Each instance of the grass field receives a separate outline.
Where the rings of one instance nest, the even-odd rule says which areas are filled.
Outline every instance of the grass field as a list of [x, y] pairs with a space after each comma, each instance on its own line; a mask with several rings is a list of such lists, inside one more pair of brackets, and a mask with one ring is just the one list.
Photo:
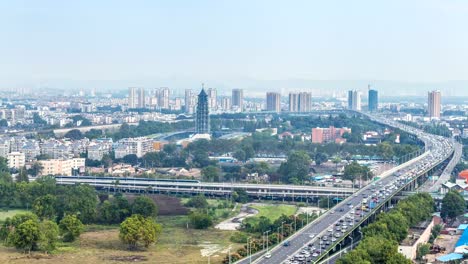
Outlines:
[[254, 217], [259, 217], [264, 216], [268, 218], [272, 221], [276, 220], [278, 218], [283, 214], [287, 216], [289, 216], [295, 214], [297, 210], [297, 207], [293, 205], [275, 204], [267, 204], [263, 205], [252, 205], [251, 207], [258, 210], [260, 212]]
[[242, 246], [229, 241], [232, 232], [213, 229], [203, 230], [187, 229], [187, 216], [159, 216], [156, 221], [163, 225], [163, 230], [157, 244], [144, 251], [128, 251], [120, 241], [118, 235], [118, 226], [104, 226], [94, 225], [88, 226], [78, 241], [71, 243], [61, 243], [54, 254], [46, 255], [39, 253], [35, 253], [31, 256], [24, 255], [13, 248], [0, 246], [0, 263], [36, 264], [43, 263], [51, 264], [116, 263], [128, 263], [133, 262], [140, 263], [177, 264], [188, 263], [195, 264], [208, 263], [209, 254], [211, 263], [220, 263], [227, 253], [230, 246], [233, 252]]
[[27, 210], [19, 209], [13, 209], [11, 210], [5, 211], [1, 210], [0, 213], [0, 222], [5, 220], [7, 217], [11, 217], [15, 215], [15, 214], [28, 212]]

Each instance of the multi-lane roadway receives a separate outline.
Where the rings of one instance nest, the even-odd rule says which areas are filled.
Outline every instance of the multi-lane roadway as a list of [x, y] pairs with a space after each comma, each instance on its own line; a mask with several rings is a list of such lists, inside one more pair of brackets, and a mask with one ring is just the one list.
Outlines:
[[[450, 157], [453, 152], [453, 142], [443, 137], [427, 134], [417, 129], [400, 124], [393, 121], [374, 117], [375, 121], [394, 127], [400, 128], [415, 135], [424, 142], [426, 151], [421, 155], [410, 161], [401, 165], [382, 176], [380, 180], [363, 188], [339, 204], [332, 210], [323, 215], [269, 251], [264, 253], [261, 257], [253, 262], [257, 263], [315, 263], [321, 259], [344, 239], [350, 231], [357, 228], [361, 222], [395, 195], [415, 182], [419, 176], [426, 173]], [[249, 263], [250, 259], [243, 259], [239, 263]], [[368, 207], [372, 200], [374, 209]]]

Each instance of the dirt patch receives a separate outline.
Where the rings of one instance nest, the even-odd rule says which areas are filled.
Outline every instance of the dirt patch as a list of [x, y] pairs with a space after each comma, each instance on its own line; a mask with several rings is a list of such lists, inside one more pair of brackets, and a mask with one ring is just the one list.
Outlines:
[[[146, 195], [151, 198], [157, 204], [158, 208], [158, 215], [185, 215], [189, 213], [189, 209], [182, 205], [179, 198], [165, 195], [155, 194]], [[127, 195], [127, 197], [130, 203], [138, 196], [132, 195]]]
[[128, 256], [111, 256], [107, 258], [109, 260], [123, 262], [143, 262], [148, 260], [149, 259], [145, 256], [137, 255], [132, 255]]
[[225, 220], [215, 226], [216, 229], [225, 230], [231, 230], [233, 231], [239, 229], [243, 220], [248, 217], [255, 216], [259, 211], [249, 206], [252, 204], [243, 204], [241, 208], [239, 214], [234, 217]]

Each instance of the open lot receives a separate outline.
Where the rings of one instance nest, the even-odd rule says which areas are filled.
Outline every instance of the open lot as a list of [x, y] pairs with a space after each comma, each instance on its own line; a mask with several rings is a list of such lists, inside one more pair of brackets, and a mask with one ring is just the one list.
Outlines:
[[78, 241], [71, 243], [67, 243], [61, 244], [54, 254], [48, 256], [40, 253], [34, 253], [31, 257], [23, 254], [12, 248], [7, 248], [0, 245], [0, 263], [17, 263], [21, 264], [32, 263], [62, 264], [105, 263], [159, 263], [163, 264], [176, 263], [207, 263], [209, 254], [211, 263], [220, 263], [228, 251], [229, 246], [235, 250], [243, 245], [230, 242], [231, 231], [223, 231], [212, 228], [207, 230], [186, 229], [187, 220], [187, 216], [161, 216], [156, 220], [163, 225], [163, 230], [160, 238], [157, 244], [152, 246], [147, 251], [128, 251], [118, 238], [118, 226], [92, 226], [90, 231], [85, 232]]

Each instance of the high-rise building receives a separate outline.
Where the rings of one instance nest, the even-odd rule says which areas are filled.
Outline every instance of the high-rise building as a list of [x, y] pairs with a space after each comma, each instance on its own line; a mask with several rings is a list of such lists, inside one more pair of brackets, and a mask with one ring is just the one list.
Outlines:
[[374, 112], [378, 110], [378, 91], [373, 89], [369, 89], [368, 92], [368, 108], [370, 112]]
[[243, 90], [241, 89], [233, 89], [232, 92], [232, 98], [231, 103], [232, 101], [232, 107], [238, 107], [236, 108], [240, 111], [243, 111]]
[[145, 106], [145, 93], [144, 88], [142, 88], [130, 87], [129, 90], [128, 103], [128, 107], [131, 108], [144, 108]]
[[281, 102], [280, 104], [281, 98], [281, 94], [279, 93], [271, 92], [267, 92], [266, 97], [266, 110], [269, 111], [280, 112], [281, 110]]
[[350, 90], [348, 92], [348, 105], [347, 109], [350, 109], [351, 110], [353, 106], [353, 102], [352, 100], [353, 96], [353, 92], [354, 91]]
[[223, 97], [221, 101], [221, 106], [223, 111], [227, 111], [231, 110], [232, 105], [231, 104], [231, 98], [229, 97]]
[[209, 134], [210, 132], [209, 112], [208, 101], [208, 97], [206, 93], [203, 88], [202, 89], [199, 95], [198, 94], [198, 99], [196, 113], [196, 133], [199, 134]]
[[217, 90], [214, 88], [209, 88], [208, 91], [208, 104], [210, 109], [216, 109], [217, 105]]
[[352, 90], [348, 91], [348, 109], [357, 111], [361, 111], [361, 95], [360, 91], [355, 90]]
[[196, 97], [193, 92], [192, 89], [186, 89], [185, 92], [185, 112], [189, 114], [193, 114], [195, 111], [196, 101]]
[[300, 93], [299, 94], [299, 112], [310, 112], [312, 109], [312, 94], [307, 92], [302, 92]]
[[431, 91], [433, 92], [428, 92], [428, 114], [431, 119], [434, 118], [440, 118], [441, 106], [441, 92], [439, 91]]
[[289, 112], [298, 112], [299, 106], [299, 94], [297, 93], [291, 93], [293, 92], [289, 93]]
[[162, 109], [169, 109], [169, 105], [170, 99], [169, 101], [170, 95], [170, 89], [167, 87], [163, 87], [159, 89], [158, 100], [158, 106]]
[[302, 92], [296, 93], [297, 92], [293, 92], [289, 93], [289, 111], [292, 112], [310, 112], [312, 107], [312, 99], [311, 101], [312, 96], [311, 93], [306, 92]]

